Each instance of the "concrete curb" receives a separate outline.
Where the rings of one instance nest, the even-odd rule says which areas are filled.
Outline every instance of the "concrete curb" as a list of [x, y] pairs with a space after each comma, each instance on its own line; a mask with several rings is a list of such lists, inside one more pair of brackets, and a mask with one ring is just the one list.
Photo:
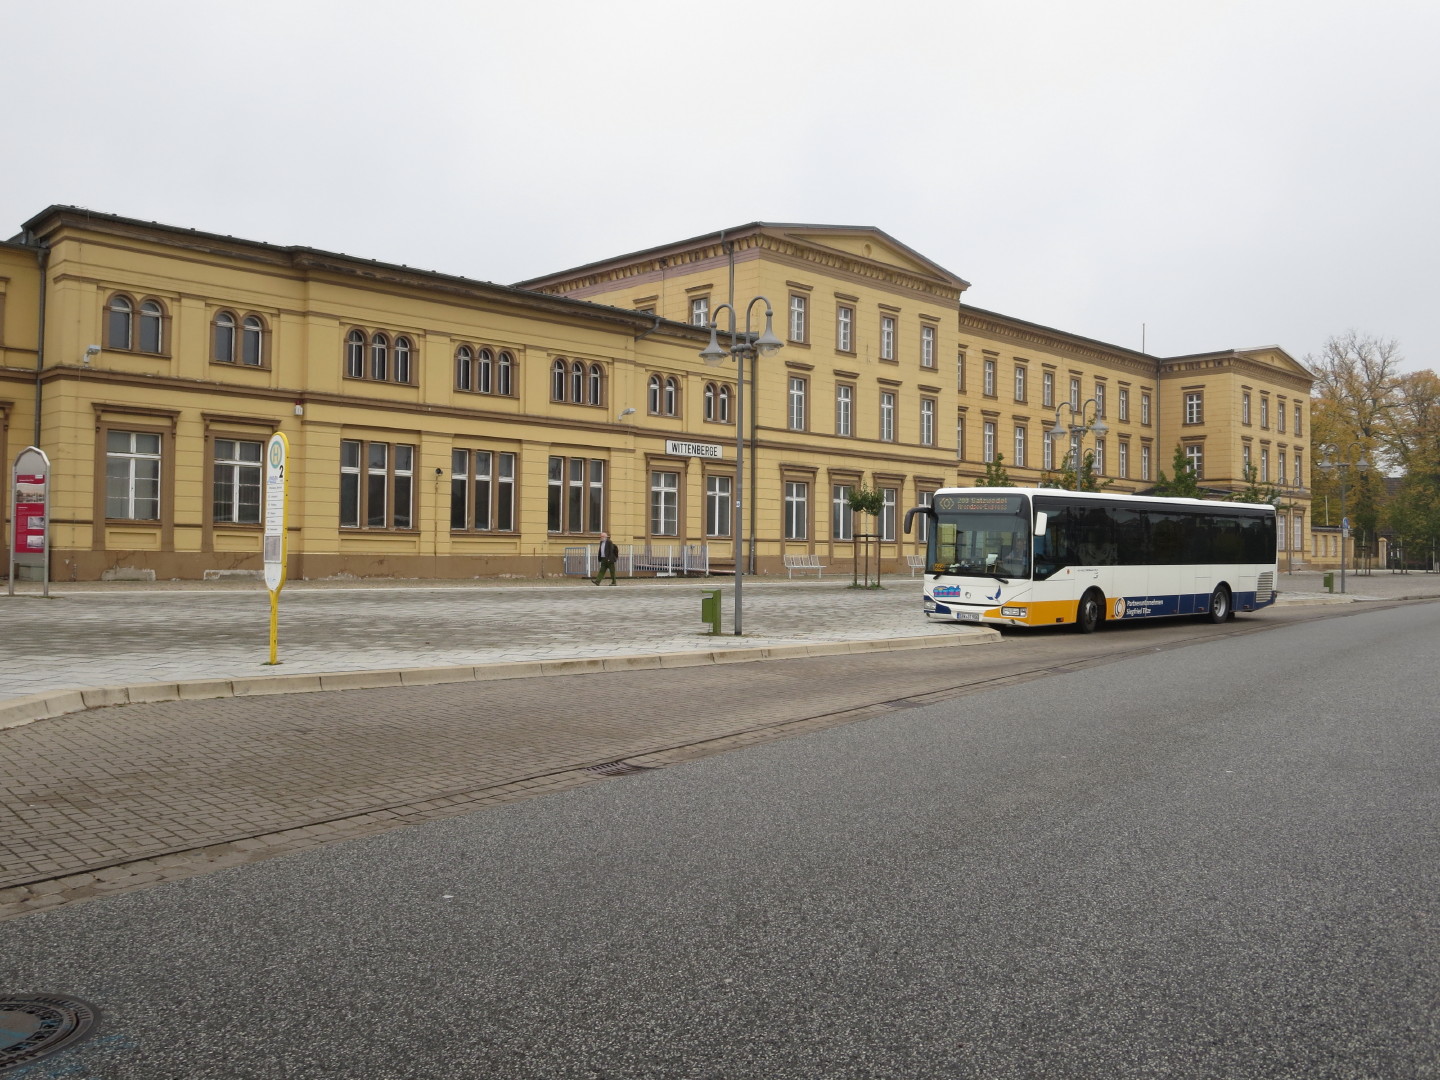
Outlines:
[[51, 691], [0, 703], [0, 731], [41, 720], [111, 706], [182, 700], [195, 700], [516, 679], [644, 669], [686, 667], [869, 652], [975, 645], [1003, 640], [998, 631], [984, 627], [964, 627], [964, 633], [856, 641], [803, 643], [701, 651], [535, 661], [517, 661], [479, 665], [299, 674], [145, 683], [121, 686]]

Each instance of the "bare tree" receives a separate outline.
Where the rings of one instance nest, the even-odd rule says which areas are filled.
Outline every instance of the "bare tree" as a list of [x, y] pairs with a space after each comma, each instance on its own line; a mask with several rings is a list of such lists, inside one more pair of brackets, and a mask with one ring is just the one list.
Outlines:
[[1369, 455], [1390, 457], [1395, 414], [1400, 402], [1399, 387], [1402, 358], [1398, 341], [1362, 335], [1352, 330], [1326, 340], [1319, 356], [1307, 356], [1304, 361], [1317, 375], [1312, 404], [1312, 443], [1333, 443], [1343, 447], [1358, 440]]

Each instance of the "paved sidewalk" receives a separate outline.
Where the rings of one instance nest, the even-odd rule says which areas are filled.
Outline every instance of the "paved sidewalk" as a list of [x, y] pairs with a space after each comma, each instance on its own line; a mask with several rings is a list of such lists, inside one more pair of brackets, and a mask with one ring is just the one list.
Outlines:
[[[732, 579], [628, 580], [613, 588], [573, 579], [516, 583], [358, 581], [292, 583], [281, 593], [278, 667], [269, 667], [269, 595], [259, 583], [53, 584], [46, 600], [35, 584], [22, 584], [14, 597], [0, 596], [0, 728], [102, 705], [522, 677], [662, 664], [668, 666], [996, 640], [993, 631], [925, 620], [920, 608], [918, 578], [888, 577], [882, 590], [851, 589], [846, 578], [810, 582], [746, 579], [744, 636], [734, 637]], [[1316, 572], [1280, 574], [1281, 603], [1339, 603], [1440, 596], [1440, 574], [1347, 574], [1348, 596], [1327, 594]], [[699, 618], [701, 594], [712, 587], [722, 590], [725, 634], [710, 637]]]

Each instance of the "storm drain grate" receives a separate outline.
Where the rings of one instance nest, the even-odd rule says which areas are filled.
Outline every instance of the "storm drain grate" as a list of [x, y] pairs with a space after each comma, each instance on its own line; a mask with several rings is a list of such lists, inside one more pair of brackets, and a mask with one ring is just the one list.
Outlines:
[[99, 1019], [99, 1009], [79, 999], [52, 995], [0, 995], [0, 1073], [24, 1065], [73, 1045], [92, 1033]]
[[617, 761], [589, 767], [584, 771], [592, 775], [611, 777], [628, 775], [646, 771], [652, 771], [651, 767], [643, 766], [621, 761]]

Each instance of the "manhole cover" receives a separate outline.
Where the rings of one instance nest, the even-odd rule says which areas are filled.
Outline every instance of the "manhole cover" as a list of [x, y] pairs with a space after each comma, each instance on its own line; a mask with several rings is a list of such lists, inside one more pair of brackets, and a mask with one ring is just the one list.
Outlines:
[[79, 999], [52, 995], [0, 995], [0, 1072], [26, 1064], [75, 1044], [91, 1033], [99, 1019], [99, 1012], [95, 1007]]

